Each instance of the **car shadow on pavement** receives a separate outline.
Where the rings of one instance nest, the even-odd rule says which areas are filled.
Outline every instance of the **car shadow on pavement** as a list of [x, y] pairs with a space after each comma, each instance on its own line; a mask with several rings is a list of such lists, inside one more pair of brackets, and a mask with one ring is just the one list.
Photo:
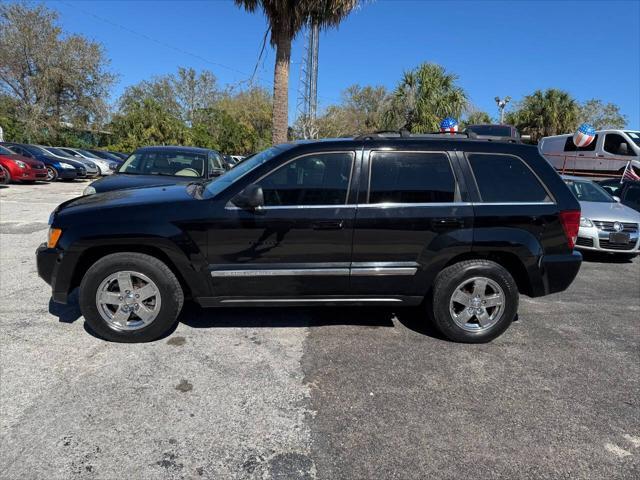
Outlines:
[[[422, 307], [405, 307], [401, 308], [349, 306], [337, 307], [295, 307], [251, 308], [247, 307], [225, 308], [202, 308], [194, 302], [187, 301], [175, 325], [158, 340], [171, 336], [180, 322], [195, 329], [206, 328], [299, 328], [343, 325], [367, 328], [395, 328], [394, 319], [406, 328], [420, 334], [437, 339], [446, 340], [433, 326]], [[59, 304], [50, 299], [49, 304], [49, 313], [55, 316], [62, 323], [73, 323], [82, 316], [78, 302], [78, 291], [76, 288], [69, 296], [67, 304]], [[95, 338], [100, 338], [84, 321], [84, 330]]]
[[612, 263], [627, 264], [633, 262], [633, 257], [622, 254], [614, 254], [602, 252], [591, 252], [583, 251], [582, 254], [584, 262], [595, 263]]

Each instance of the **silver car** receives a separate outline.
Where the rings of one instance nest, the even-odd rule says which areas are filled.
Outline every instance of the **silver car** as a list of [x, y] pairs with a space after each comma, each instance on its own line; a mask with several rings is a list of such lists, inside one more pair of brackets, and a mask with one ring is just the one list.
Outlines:
[[640, 213], [620, 203], [599, 185], [589, 180], [572, 176], [562, 176], [563, 179], [579, 201], [581, 206], [581, 212], [580, 226], [576, 246], [579, 249], [614, 253], [631, 257], [640, 253], [639, 231], [640, 227]]

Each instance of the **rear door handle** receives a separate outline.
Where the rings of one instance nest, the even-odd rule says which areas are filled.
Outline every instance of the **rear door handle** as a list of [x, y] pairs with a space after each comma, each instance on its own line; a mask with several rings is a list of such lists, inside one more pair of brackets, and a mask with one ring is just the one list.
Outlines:
[[453, 229], [462, 228], [466, 225], [463, 219], [447, 218], [431, 218], [431, 224], [432, 228], [440, 230]]
[[344, 221], [322, 221], [313, 223], [313, 230], [338, 230], [342, 229], [344, 225]]

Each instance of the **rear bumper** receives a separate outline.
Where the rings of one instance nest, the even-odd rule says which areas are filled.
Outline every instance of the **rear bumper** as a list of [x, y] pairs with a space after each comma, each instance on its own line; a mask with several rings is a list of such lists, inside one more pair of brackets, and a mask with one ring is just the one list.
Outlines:
[[575, 249], [571, 254], [557, 255], [547, 255], [541, 258], [540, 263], [540, 282], [532, 288], [532, 296], [536, 297], [564, 291], [569, 287], [578, 274], [582, 261], [582, 254]]

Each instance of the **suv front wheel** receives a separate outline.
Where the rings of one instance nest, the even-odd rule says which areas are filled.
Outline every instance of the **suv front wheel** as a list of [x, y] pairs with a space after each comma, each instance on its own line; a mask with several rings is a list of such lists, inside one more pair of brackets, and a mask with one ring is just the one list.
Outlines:
[[124, 252], [107, 255], [96, 262], [88, 269], [81, 282], [79, 300], [82, 313], [90, 327], [101, 337], [111, 341], [124, 342], [143, 342], [155, 340], [170, 330], [175, 323], [183, 304], [184, 297], [180, 283], [167, 265], [155, 257], [139, 253]]
[[486, 260], [467, 260], [451, 265], [440, 272], [435, 280], [433, 298], [433, 313], [436, 326], [450, 340], [468, 343], [483, 343], [493, 340], [507, 329], [517, 314], [519, 297], [517, 286], [511, 274], [502, 266], [494, 262]]

